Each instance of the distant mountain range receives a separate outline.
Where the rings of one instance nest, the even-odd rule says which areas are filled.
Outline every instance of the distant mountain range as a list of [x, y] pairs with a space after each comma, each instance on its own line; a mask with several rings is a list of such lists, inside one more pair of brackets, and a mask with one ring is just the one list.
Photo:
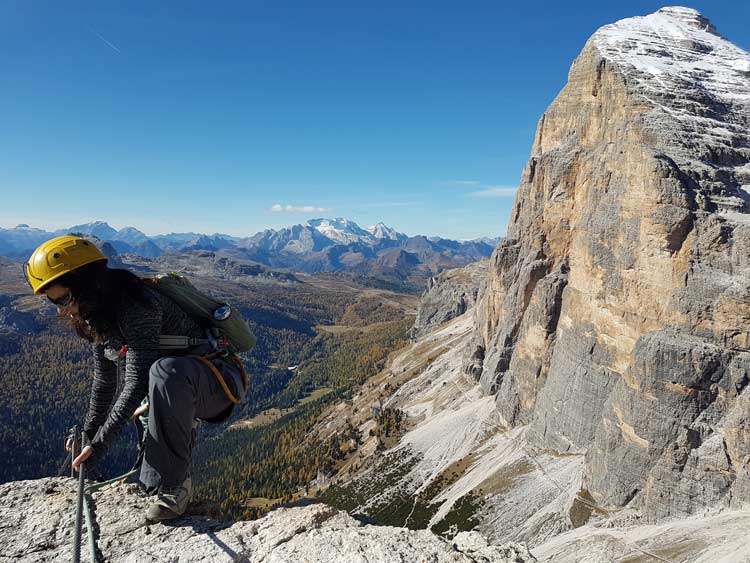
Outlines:
[[382, 223], [363, 228], [352, 221], [344, 218], [328, 219], [320, 218], [277, 230], [269, 229], [248, 237], [236, 237], [220, 233], [206, 234], [191, 232], [149, 236], [131, 226], [116, 230], [104, 221], [97, 221], [51, 232], [21, 224], [11, 229], [0, 228], [0, 255], [17, 260], [25, 260], [38, 245], [52, 237], [72, 233], [93, 237], [107, 244], [107, 254], [128, 254], [146, 258], [157, 258], [167, 254], [180, 254], [195, 251], [208, 251], [237, 260], [248, 260], [274, 268], [282, 268], [305, 272], [347, 271], [368, 276], [389, 276], [404, 279], [415, 274], [422, 278], [448, 268], [458, 267], [490, 255], [500, 239], [479, 239], [468, 241], [457, 241], [438, 237], [408, 236]]

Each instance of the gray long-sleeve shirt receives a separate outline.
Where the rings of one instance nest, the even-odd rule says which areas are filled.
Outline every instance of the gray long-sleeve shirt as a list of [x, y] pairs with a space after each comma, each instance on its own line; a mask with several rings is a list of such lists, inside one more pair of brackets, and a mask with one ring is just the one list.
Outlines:
[[[144, 292], [147, 305], [131, 299], [124, 299], [116, 308], [116, 316], [123, 342], [93, 343], [94, 372], [88, 413], [83, 427], [94, 450], [92, 460], [98, 460], [113, 442], [148, 392], [150, 366], [161, 356], [167, 355], [159, 353], [159, 335], [164, 334], [178, 335], [199, 338], [205, 338], [203, 330], [174, 302], [154, 289], [146, 287]], [[118, 383], [117, 364], [105, 357], [105, 349], [109, 347], [119, 348], [122, 344], [128, 345], [124, 360], [124, 378], [122, 390], [115, 400]]]

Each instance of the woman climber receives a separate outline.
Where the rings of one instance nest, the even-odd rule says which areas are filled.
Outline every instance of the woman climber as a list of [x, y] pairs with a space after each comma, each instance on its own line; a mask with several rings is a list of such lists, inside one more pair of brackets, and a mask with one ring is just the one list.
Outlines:
[[[247, 377], [238, 356], [225, 350], [217, 350], [216, 342], [201, 325], [151, 280], [140, 278], [127, 270], [107, 268], [107, 259], [93, 243], [77, 236], [63, 236], [49, 240], [36, 249], [25, 266], [26, 277], [36, 295], [44, 294], [57, 308], [58, 316], [66, 320], [79, 336], [92, 343], [94, 373], [88, 410], [83, 429], [88, 443], [72, 463], [76, 470], [84, 461], [88, 467], [99, 461], [144, 399], [148, 397], [149, 411], [140, 476], [140, 481], [148, 492], [157, 494], [156, 500], [147, 508], [146, 517], [153, 522], [175, 518], [185, 513], [191, 494], [191, 456], [194, 443], [194, 418], [217, 423], [227, 418], [246, 391]], [[168, 335], [173, 343], [178, 336], [186, 344], [180, 350], [164, 350], [162, 335]], [[124, 385], [116, 398], [119, 361], [124, 363]]]

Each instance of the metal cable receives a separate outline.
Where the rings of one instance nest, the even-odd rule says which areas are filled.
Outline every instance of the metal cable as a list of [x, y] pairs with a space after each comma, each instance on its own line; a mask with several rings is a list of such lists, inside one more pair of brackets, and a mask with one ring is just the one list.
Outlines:
[[97, 554], [96, 538], [94, 534], [95, 530], [93, 522], [93, 498], [89, 504], [89, 500], [88, 491], [85, 491], [84, 498], [84, 508], [89, 551], [89, 555], [91, 563], [95, 563], [98, 561]]
[[[73, 543], [73, 554], [72, 559], [73, 563], [80, 563], [81, 532], [84, 498], [84, 487], [85, 471], [84, 462], [79, 466], [78, 479], [77, 505], [74, 528]], [[76, 440], [78, 436], [77, 427], [74, 427], [76, 434]], [[82, 442], [81, 452], [83, 449], [84, 444]], [[75, 447], [73, 451], [77, 451]], [[82, 439], [85, 440], [85, 435]]]

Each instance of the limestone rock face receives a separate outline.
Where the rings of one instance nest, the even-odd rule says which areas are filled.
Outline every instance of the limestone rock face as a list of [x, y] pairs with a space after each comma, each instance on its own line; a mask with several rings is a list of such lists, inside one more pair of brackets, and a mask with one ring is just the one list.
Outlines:
[[739, 505], [750, 500], [746, 462], [750, 444], [750, 208], [750, 59], [747, 53], [723, 39], [703, 16], [688, 8], [673, 7], [603, 27], [591, 37], [572, 66], [567, 84], [540, 120], [530, 158], [524, 170], [506, 239], [496, 248], [475, 311], [475, 336], [463, 368], [479, 379], [486, 393], [495, 395], [498, 410], [508, 425], [529, 424], [528, 439], [543, 449], [585, 456], [583, 485], [600, 507], [617, 508], [627, 505], [639, 509], [647, 520], [692, 514], [708, 505]]
[[427, 288], [421, 297], [420, 303], [412, 333], [413, 337], [418, 338], [425, 335], [440, 325], [461, 315], [474, 306], [482, 281], [486, 278], [489, 260], [482, 260], [470, 264], [464, 267], [445, 271], [429, 279]]
[[[143, 515], [149, 499], [139, 496], [134, 485], [120, 485], [94, 494], [98, 557], [103, 561], [124, 563], [201, 562], [285, 563], [292, 561], [305, 561], [313, 563], [383, 563], [424, 560], [439, 563], [532, 563], [537, 560], [521, 545], [490, 546], [477, 532], [459, 534], [450, 542], [428, 531], [364, 525], [345, 513], [323, 504], [276, 510], [259, 520], [232, 523], [214, 521], [198, 517], [186, 517], [167, 524], [147, 524]], [[70, 562], [76, 498], [76, 483], [70, 478], [50, 478], [38, 480], [7, 483], [0, 486], [0, 563]], [[84, 529], [82, 561], [88, 561], [88, 546]]]

